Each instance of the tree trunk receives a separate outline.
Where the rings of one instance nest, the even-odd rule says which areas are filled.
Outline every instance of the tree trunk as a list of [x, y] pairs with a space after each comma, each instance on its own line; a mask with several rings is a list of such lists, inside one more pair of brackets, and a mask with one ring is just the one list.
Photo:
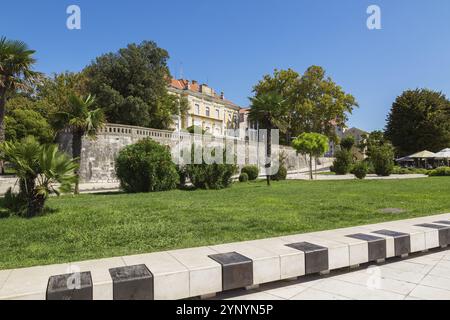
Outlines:
[[317, 181], [317, 157], [314, 157], [315, 171], [315, 178]]
[[266, 175], [267, 185], [270, 186], [270, 180], [271, 178], [269, 172], [271, 168], [271, 129], [267, 129], [267, 150], [266, 157], [268, 161], [268, 162], [266, 165]]
[[310, 180], [313, 180], [313, 170], [312, 161], [313, 161], [312, 159], [313, 157], [311, 153], [309, 156], [310, 157], [309, 161], [310, 173]]
[[[5, 140], [5, 134], [4, 119], [5, 115], [6, 99], [6, 88], [1, 86], [0, 91], [0, 143], [3, 143]], [[0, 174], [4, 174], [5, 173], [3, 160], [0, 160]]]
[[45, 196], [37, 193], [36, 188], [36, 176], [29, 176], [24, 179], [20, 179], [19, 185], [20, 187], [20, 192], [25, 198], [27, 202], [26, 213], [25, 211], [26, 218], [31, 218], [36, 216], [42, 213], [44, 209], [45, 201], [46, 200]]
[[81, 158], [82, 140], [84, 134], [82, 131], [78, 130], [74, 130], [72, 133], [72, 156], [74, 160], [75, 158], [78, 165], [78, 167], [75, 171], [75, 175], [77, 176], [77, 180], [75, 184], [75, 194], [79, 194], [79, 172], [80, 168], [79, 167], [81, 162]]

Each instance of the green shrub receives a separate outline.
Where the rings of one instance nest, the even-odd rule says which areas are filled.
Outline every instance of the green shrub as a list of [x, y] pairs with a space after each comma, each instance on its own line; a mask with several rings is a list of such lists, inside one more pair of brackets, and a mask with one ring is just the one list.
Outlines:
[[392, 172], [392, 174], [409, 174], [413, 173], [413, 170], [408, 168], [398, 167], [400, 166], [394, 166]]
[[159, 144], [148, 138], [142, 140], [135, 144], [126, 147], [120, 151], [115, 163], [116, 174], [124, 191], [132, 193], [143, 192], [150, 192], [170, 190], [176, 188], [179, 181], [179, 178], [175, 164], [172, 161], [170, 152], [168, 148]]
[[428, 173], [430, 177], [431, 176], [450, 176], [450, 167], [440, 167], [433, 170], [432, 170]]
[[367, 163], [364, 161], [358, 161], [353, 167], [353, 174], [359, 179], [363, 179], [365, 178], [367, 174], [369, 169]]
[[398, 175], [407, 174], [429, 174], [431, 171], [427, 169], [421, 168], [405, 168], [398, 166], [394, 166], [393, 169], [392, 174], [400, 174]]
[[350, 151], [343, 149], [342, 150], [338, 150], [335, 154], [335, 160], [332, 167], [334, 172], [338, 175], [343, 175], [347, 174], [351, 171], [352, 165], [352, 155]]
[[[232, 182], [232, 177], [237, 171], [237, 167], [235, 164], [217, 163], [207, 164], [204, 162], [200, 164], [191, 163], [186, 165], [186, 174], [195, 189], [221, 189], [230, 186]], [[201, 155], [203, 150], [199, 150], [201, 147], [193, 145], [191, 150], [192, 154], [191, 160], [194, 160], [194, 155], [197, 150]], [[226, 161], [226, 150], [223, 150], [223, 160]], [[210, 156], [214, 157], [214, 150]]]
[[242, 168], [241, 173], [245, 173], [247, 174], [250, 181], [256, 180], [258, 178], [259, 174], [259, 167], [255, 165], [247, 165]]
[[220, 189], [225, 188], [231, 185], [232, 181], [232, 177], [236, 170], [236, 166], [229, 164], [208, 164], [202, 163], [204, 164], [190, 164], [186, 166], [187, 174], [192, 184], [195, 188], [202, 189]]
[[245, 173], [241, 173], [239, 177], [239, 181], [242, 182], [247, 182], [249, 179], [248, 174], [244, 172]]
[[282, 165], [281, 164], [277, 173], [271, 176], [271, 180], [277, 181], [286, 180], [287, 174], [287, 170], [285, 166]]
[[393, 147], [389, 144], [384, 144], [384, 145], [373, 148], [371, 152], [370, 159], [374, 167], [375, 173], [379, 176], [388, 176], [392, 174], [394, 167], [394, 154]]

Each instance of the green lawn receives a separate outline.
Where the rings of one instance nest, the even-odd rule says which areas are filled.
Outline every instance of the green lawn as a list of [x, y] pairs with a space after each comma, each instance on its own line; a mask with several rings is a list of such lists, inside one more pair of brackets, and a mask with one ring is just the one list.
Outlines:
[[[268, 188], [263, 181], [251, 183], [235, 184], [229, 189], [217, 191], [176, 191], [148, 194], [98, 194], [53, 198], [48, 201], [49, 210], [46, 215], [28, 220], [14, 217], [0, 219], [0, 269], [83, 260], [93, 258], [107, 257], [260, 238], [378, 222], [441, 213], [450, 212], [450, 179], [445, 177], [408, 180], [294, 181], [275, 182]], [[378, 213], [382, 208], [403, 208], [405, 212], [398, 214]]]

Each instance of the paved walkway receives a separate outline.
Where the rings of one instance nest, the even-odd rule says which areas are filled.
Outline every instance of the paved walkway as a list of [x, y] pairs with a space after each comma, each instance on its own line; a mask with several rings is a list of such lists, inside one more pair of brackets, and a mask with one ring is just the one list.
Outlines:
[[[395, 174], [385, 177], [381, 177], [374, 174], [368, 174], [365, 179], [368, 180], [387, 180], [404, 179], [427, 178], [427, 175], [419, 174], [406, 174], [398, 175], [400, 174]], [[316, 180], [351, 180], [358, 179], [352, 174], [342, 175], [322, 174], [318, 174], [313, 178]], [[287, 178], [289, 180], [310, 180], [309, 173], [301, 173], [289, 174]]]
[[353, 300], [363, 299], [367, 300], [371, 299], [380, 300], [415, 300], [419, 299], [442, 300], [450, 300], [450, 250], [442, 250], [440, 251], [431, 251], [427, 254], [416, 255], [410, 258], [378, 265], [374, 264], [355, 271], [335, 272], [326, 277], [308, 276], [296, 281], [281, 281], [274, 283], [262, 285], [257, 290], [247, 291], [241, 290], [218, 295], [215, 299], [236, 300]]
[[[119, 186], [120, 188], [119, 182], [98, 182], [96, 183], [81, 183], [79, 187], [80, 187], [80, 193], [93, 193], [113, 191], [119, 191]], [[17, 178], [13, 177], [0, 177], [0, 196], [3, 196], [10, 187], [14, 188], [15, 191], [19, 191], [18, 190]]]

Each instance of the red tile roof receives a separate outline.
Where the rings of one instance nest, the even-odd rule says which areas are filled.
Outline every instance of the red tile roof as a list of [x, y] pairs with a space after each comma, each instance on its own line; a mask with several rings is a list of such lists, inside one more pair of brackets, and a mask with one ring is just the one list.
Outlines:
[[[187, 90], [201, 93], [201, 87], [197, 81], [191, 81], [184, 79], [173, 79], [173, 77], [170, 81], [170, 86], [177, 89], [182, 90]], [[217, 95], [213, 89], [213, 94], [215, 98], [220, 99], [228, 103], [235, 105], [236, 104], [231, 101], [221, 97], [221, 95]]]

